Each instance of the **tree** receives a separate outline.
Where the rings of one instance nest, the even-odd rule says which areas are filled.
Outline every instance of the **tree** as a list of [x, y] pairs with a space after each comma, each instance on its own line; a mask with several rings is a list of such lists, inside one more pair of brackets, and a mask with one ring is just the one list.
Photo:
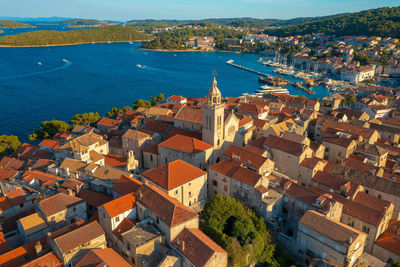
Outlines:
[[270, 266], [279, 266], [278, 262], [274, 259], [274, 254], [275, 246], [272, 242], [270, 234], [267, 230], [263, 219], [250, 209], [234, 199], [226, 196], [217, 195], [208, 199], [205, 205], [203, 212], [204, 223], [202, 228], [205, 233], [228, 252], [230, 264], [234, 266], [242, 266], [250, 264], [264, 264]]
[[33, 141], [38, 139], [41, 140], [51, 138], [57, 133], [60, 132], [64, 132], [68, 131], [72, 128], [71, 127], [67, 122], [58, 120], [53, 120], [49, 121], [45, 121], [41, 123], [40, 128], [39, 130], [34, 130], [33, 134], [29, 135], [29, 139]]
[[21, 143], [18, 138], [17, 136], [1, 135], [0, 138], [0, 160], [3, 156], [11, 154], [20, 147]]
[[158, 104], [165, 100], [165, 97], [163, 93], [161, 93], [157, 96], [152, 96], [151, 99], [152, 99], [151, 104], [153, 106]]
[[93, 125], [99, 121], [101, 119], [99, 113], [97, 112], [91, 112], [89, 113], [77, 114], [73, 116], [72, 120], [70, 122], [71, 124], [75, 126], [75, 125], [86, 126]]
[[400, 267], [400, 261], [394, 261], [391, 266], [394, 267]]
[[346, 101], [345, 103], [350, 106], [351, 105], [356, 102], [356, 96], [352, 94], [349, 94], [345, 96], [345, 101]]
[[110, 112], [109, 112], [105, 115], [109, 118], [115, 119], [118, 115], [124, 113], [128, 110], [132, 110], [132, 108], [128, 106], [124, 106], [126, 107], [119, 108], [113, 107]]
[[139, 99], [134, 103], [133, 104], [133, 109], [135, 110], [142, 107], [145, 108], [150, 108], [152, 104], [150, 103], [152, 102], [145, 100]]

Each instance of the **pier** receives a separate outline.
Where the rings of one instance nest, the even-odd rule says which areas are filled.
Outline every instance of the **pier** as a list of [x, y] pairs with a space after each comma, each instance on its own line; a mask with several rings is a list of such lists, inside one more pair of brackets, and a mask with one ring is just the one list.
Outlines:
[[261, 76], [267, 77], [271, 77], [271, 75], [258, 71], [248, 68], [238, 64], [233, 63], [234, 61], [232, 60], [230, 60], [225, 63], [227, 64], [237, 68], [248, 71], [249, 72], [257, 74]]

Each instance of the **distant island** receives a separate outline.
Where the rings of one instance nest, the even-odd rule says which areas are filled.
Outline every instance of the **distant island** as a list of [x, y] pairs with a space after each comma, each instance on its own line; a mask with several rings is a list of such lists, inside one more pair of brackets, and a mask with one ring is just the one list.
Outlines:
[[68, 31], [56, 31], [44, 30], [22, 33], [15, 35], [9, 35], [0, 37], [0, 46], [13, 47], [47, 46], [52, 46], [69, 45], [89, 43], [120, 42], [139, 41], [150, 40], [154, 37], [138, 31], [130, 27], [116, 26], [107, 26], [93, 29], [79, 29]]
[[0, 33], [3, 33], [4, 31], [0, 29]]
[[35, 26], [25, 23], [18, 22], [10, 20], [0, 20], [0, 28], [9, 28], [13, 29], [20, 28], [36, 28]]
[[90, 27], [95, 27], [110, 26], [114, 26], [119, 24], [121, 23], [110, 21], [105, 21], [90, 19], [67, 19], [69, 20], [64, 20], [57, 23], [61, 24], [65, 24], [69, 27], [71, 28]]

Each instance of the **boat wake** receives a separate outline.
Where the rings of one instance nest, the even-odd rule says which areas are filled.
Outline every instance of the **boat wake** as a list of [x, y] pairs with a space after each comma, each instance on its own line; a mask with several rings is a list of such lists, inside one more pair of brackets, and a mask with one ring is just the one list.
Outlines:
[[50, 73], [62, 70], [67, 68], [72, 65], [72, 62], [68, 61], [67, 59], [63, 59], [64, 64], [62, 66], [54, 68], [41, 71], [34, 72], [22, 74], [13, 75], [4, 77], [0, 77], [0, 80], [13, 79], [27, 77], [33, 76]]
[[138, 64], [137, 63], [136, 67], [144, 70], [154, 70], [154, 68], [144, 65]]

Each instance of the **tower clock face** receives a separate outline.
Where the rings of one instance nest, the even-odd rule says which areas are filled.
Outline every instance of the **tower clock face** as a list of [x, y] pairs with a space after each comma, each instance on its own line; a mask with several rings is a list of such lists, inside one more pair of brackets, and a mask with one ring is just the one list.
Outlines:
[[234, 126], [230, 126], [228, 129], [228, 134], [229, 136], [233, 136], [235, 132], [235, 127]]

